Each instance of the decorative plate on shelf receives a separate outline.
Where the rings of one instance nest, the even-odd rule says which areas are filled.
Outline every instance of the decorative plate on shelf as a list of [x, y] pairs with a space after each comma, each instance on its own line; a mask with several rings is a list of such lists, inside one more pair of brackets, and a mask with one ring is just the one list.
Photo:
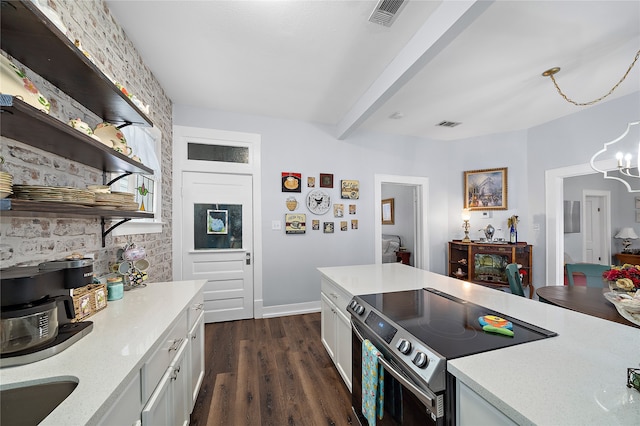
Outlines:
[[26, 103], [48, 114], [50, 109], [50, 103], [39, 91], [29, 78], [15, 65], [6, 57], [0, 55], [0, 93], [12, 95], [20, 99]]

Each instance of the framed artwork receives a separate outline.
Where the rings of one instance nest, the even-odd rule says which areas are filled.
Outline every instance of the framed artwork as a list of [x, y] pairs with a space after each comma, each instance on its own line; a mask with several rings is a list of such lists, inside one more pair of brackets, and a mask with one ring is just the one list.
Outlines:
[[340, 227], [341, 231], [347, 231], [348, 229], [348, 222], [346, 221], [341, 221], [340, 223]]
[[488, 169], [468, 171], [464, 171], [464, 207], [473, 210], [505, 210], [508, 208], [507, 199], [507, 168], [497, 168], [493, 169]]
[[636, 209], [640, 209], [640, 197], [635, 197], [635, 207]]
[[359, 180], [341, 180], [341, 199], [359, 199]]
[[228, 210], [213, 210], [209, 209], [207, 212], [207, 234], [223, 234], [223, 235], [228, 233]]
[[343, 217], [344, 215], [344, 205], [342, 204], [334, 204], [333, 209], [334, 213], [334, 217]]
[[333, 188], [333, 174], [327, 174], [321, 173], [320, 176], [320, 181], [319, 186], [323, 188]]
[[394, 225], [394, 198], [388, 198], [390, 199], [385, 199], [381, 201], [382, 217], [382, 225]]
[[323, 225], [323, 232], [326, 233], [334, 233], [334, 222], [324, 222]]
[[351, 229], [355, 230], [358, 229], [358, 220], [356, 219], [352, 219], [351, 222]]
[[307, 180], [307, 187], [311, 187], [309, 188], [315, 187], [315, 177], [308, 177]]
[[356, 205], [354, 204], [350, 204], [349, 207], [349, 214], [356, 214]]
[[285, 230], [286, 234], [302, 234], [306, 233], [306, 214], [285, 214]]
[[281, 181], [282, 179], [282, 192], [296, 192], [301, 193], [301, 173], [289, 172], [282, 172]]
[[96, 310], [98, 310], [104, 308], [107, 304], [107, 296], [105, 293], [105, 288], [101, 288], [96, 290], [94, 296], [95, 296], [95, 300]]
[[640, 223], [640, 210], [637, 210], [636, 213], [636, 223]]
[[313, 219], [312, 222], [312, 230], [319, 230], [320, 228], [320, 221], [316, 219]]

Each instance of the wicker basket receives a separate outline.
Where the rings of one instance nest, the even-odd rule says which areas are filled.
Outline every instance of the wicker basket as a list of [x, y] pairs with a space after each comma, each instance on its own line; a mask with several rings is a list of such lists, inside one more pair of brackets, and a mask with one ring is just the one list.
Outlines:
[[77, 322], [85, 319], [107, 307], [107, 287], [103, 284], [91, 284], [73, 290], [73, 298], [75, 313], [75, 318], [71, 322]]

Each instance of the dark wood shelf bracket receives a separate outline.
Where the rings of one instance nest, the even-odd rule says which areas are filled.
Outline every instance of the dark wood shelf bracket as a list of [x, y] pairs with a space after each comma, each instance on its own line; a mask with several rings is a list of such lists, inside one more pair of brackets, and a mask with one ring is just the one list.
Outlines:
[[[134, 173], [130, 172], [126, 172], [121, 175], [104, 184], [104, 185], [109, 186], [110, 186], [117, 181]], [[103, 182], [106, 181], [106, 174], [104, 174], [103, 177]]]
[[131, 220], [131, 218], [125, 218], [114, 224], [112, 226], [105, 230], [106, 222], [104, 218], [105, 217], [101, 218], [102, 240], [102, 247], [104, 248], [106, 245], [106, 236], [119, 226]]

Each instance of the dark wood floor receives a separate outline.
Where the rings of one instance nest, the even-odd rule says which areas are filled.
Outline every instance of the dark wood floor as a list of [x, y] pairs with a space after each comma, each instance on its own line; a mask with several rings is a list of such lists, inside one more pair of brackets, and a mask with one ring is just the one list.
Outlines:
[[191, 426], [210, 425], [341, 425], [358, 424], [351, 410], [350, 394], [321, 343], [320, 332], [320, 313], [264, 319], [235, 321], [209, 324], [205, 325], [205, 377], [191, 419]]

